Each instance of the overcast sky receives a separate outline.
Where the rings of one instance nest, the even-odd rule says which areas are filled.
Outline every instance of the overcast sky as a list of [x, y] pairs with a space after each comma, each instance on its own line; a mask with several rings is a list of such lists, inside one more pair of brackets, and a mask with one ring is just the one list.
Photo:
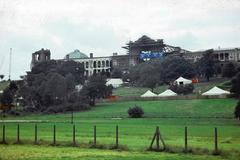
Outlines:
[[61, 59], [68, 53], [76, 49], [88, 55], [91, 51], [96, 56], [108, 56], [115, 52], [121, 54], [125, 54], [125, 50], [121, 48], [124, 44], [130, 40], [134, 41], [143, 35], [147, 35], [155, 39], [163, 39], [166, 44], [178, 46], [188, 50], [196, 50], [221, 47], [240, 47], [240, 0], [131, 0], [16, 0], [12, 1], [8, 0], [0, 0], [0, 74], [8, 75], [9, 56], [10, 48], [12, 48], [12, 79], [19, 79], [19, 75], [23, 75], [30, 69], [31, 55], [34, 52], [42, 48], [50, 49], [52, 58], [57, 59]]

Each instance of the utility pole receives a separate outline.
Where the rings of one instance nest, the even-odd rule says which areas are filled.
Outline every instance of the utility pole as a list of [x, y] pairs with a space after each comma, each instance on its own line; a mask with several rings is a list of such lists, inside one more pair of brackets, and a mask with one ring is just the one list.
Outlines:
[[12, 61], [12, 48], [10, 48], [9, 62], [9, 82], [11, 79], [11, 69], [12, 63], [11, 65]]

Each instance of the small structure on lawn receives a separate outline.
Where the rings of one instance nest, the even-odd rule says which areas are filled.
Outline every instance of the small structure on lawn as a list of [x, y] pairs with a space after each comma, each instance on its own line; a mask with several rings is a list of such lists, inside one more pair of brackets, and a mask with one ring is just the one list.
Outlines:
[[189, 80], [182, 77], [180, 77], [173, 82], [179, 85], [192, 84], [192, 80]]
[[112, 79], [107, 79], [106, 85], [108, 85], [106, 86], [112, 85], [114, 89], [115, 88], [120, 87], [123, 83], [122, 79], [120, 78], [110, 78]]
[[231, 93], [228, 91], [226, 91], [215, 86], [216, 87], [214, 87], [206, 92], [205, 92], [201, 95], [226, 95]]
[[167, 90], [163, 92], [158, 95], [160, 97], [164, 97], [177, 96], [177, 93], [176, 93], [169, 89], [167, 89]]
[[157, 95], [149, 90], [147, 91], [142, 95], [140, 96], [143, 97], [157, 97]]

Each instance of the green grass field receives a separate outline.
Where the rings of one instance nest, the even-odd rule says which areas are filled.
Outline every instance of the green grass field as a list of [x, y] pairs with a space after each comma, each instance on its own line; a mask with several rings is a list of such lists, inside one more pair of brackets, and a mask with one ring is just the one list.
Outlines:
[[[17, 117], [8, 117], [4, 120], [44, 120], [44, 123], [38, 123], [38, 137], [40, 146], [34, 146], [28, 145], [34, 141], [34, 127], [35, 123], [20, 123], [20, 135], [21, 141], [26, 145], [0, 145], [0, 150], [5, 150], [4, 155], [0, 155], [3, 160], [13, 156], [14, 152], [24, 159], [40, 159], [46, 157], [42, 159], [53, 159], [52, 152], [60, 155], [54, 159], [76, 159], [81, 157], [83, 159], [168, 159], [202, 159], [206, 158], [211, 159], [237, 159], [240, 154], [240, 122], [233, 118], [233, 110], [238, 100], [232, 99], [207, 99], [205, 100], [180, 100], [121, 102], [99, 104], [91, 110], [83, 112], [74, 113], [74, 120], [77, 132], [76, 139], [80, 147], [76, 148], [66, 146], [70, 145], [72, 141], [72, 124], [70, 123], [71, 113], [48, 115], [32, 115]], [[174, 152], [179, 152], [183, 149], [184, 143], [184, 127], [188, 125], [189, 135], [189, 147], [194, 150], [194, 155], [181, 153], [173, 154], [167, 153], [145, 152], [149, 146], [156, 126], [159, 126], [161, 133], [166, 144]], [[145, 112], [144, 118], [138, 119], [134, 119], [128, 118], [127, 109], [135, 104], [141, 106]], [[6, 129], [7, 142], [11, 144], [16, 141], [16, 133], [17, 123], [5, 123]], [[218, 127], [219, 141], [219, 147], [224, 153], [220, 156], [210, 156], [214, 146], [214, 127]], [[115, 126], [119, 125], [119, 143], [125, 151], [121, 151], [105, 150], [115, 144]], [[93, 126], [97, 125], [97, 142], [101, 148], [106, 148], [101, 150], [95, 149], [89, 149], [90, 144], [93, 140]], [[52, 143], [53, 135], [53, 124], [56, 124], [57, 135], [57, 143], [62, 147], [52, 147], [48, 145]], [[29, 154], [39, 151], [39, 154]], [[2, 129], [0, 131], [0, 139], [2, 135]], [[3, 127], [1, 122], [0, 128]]]

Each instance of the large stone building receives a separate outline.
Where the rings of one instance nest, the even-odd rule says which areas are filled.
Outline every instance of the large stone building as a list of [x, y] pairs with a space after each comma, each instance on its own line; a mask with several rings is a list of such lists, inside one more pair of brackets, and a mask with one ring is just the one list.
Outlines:
[[50, 50], [46, 49], [45, 51], [42, 47], [42, 49], [33, 53], [32, 54], [32, 59], [30, 68], [32, 68], [36, 63], [41, 62], [47, 61], [51, 59], [51, 55]]
[[[193, 52], [188, 51], [181, 48], [165, 44], [162, 39], [154, 40], [145, 35], [135, 41], [131, 41], [122, 47], [127, 50], [127, 54], [119, 55], [114, 52], [112, 56], [98, 57], [94, 57], [92, 52], [89, 57], [85, 54], [79, 51], [80, 50], [75, 50], [64, 57], [64, 60], [73, 60], [83, 64], [85, 68], [85, 75], [88, 76], [93, 75], [91, 74], [102, 72], [109, 73], [115, 68], [121, 69], [123, 71], [127, 71], [130, 67], [151, 59], [158, 58], [162, 58], [169, 55], [181, 56], [190, 61], [195, 62], [201, 58], [206, 50], [199, 51]], [[240, 62], [240, 48], [233, 48], [223, 49], [219, 48], [213, 50], [214, 57], [223, 65], [226, 62], [231, 61]], [[36, 52], [32, 54], [32, 59], [31, 68], [35, 63], [50, 60], [50, 50], [41, 50]]]
[[[232, 61], [230, 62], [233, 62], [240, 63], [240, 48], [220, 48], [220, 47], [216, 49], [213, 49], [213, 53], [215, 60], [216, 60], [222, 65], [224, 65], [224, 63]], [[197, 61], [201, 58], [202, 58], [204, 53], [206, 50], [200, 50], [202, 51], [197, 51], [184, 54], [183, 57], [188, 60], [192, 62], [196, 62]]]
[[87, 76], [91, 75], [95, 73], [103, 72], [110, 73], [112, 69], [112, 58], [107, 56], [105, 57], [93, 57], [93, 52], [92, 54], [91, 52], [89, 57], [85, 54], [81, 52], [78, 50], [74, 50], [74, 51], [66, 55], [64, 59], [67, 60], [73, 60], [75, 61], [83, 64], [85, 69], [85, 75]]

